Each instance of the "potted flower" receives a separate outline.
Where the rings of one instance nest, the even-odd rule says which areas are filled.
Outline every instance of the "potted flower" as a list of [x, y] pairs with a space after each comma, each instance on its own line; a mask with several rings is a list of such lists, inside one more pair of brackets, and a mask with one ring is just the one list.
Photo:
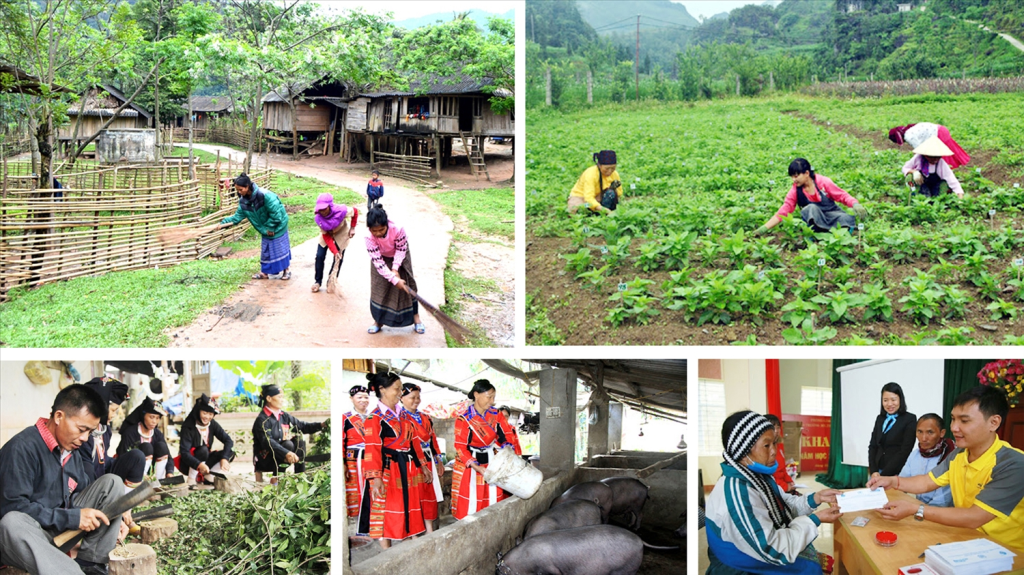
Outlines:
[[1006, 392], [1010, 407], [1014, 408], [1019, 405], [1024, 387], [1024, 363], [1019, 359], [1012, 359], [1008, 360], [998, 360], [985, 365], [978, 374], [979, 384], [994, 386]]

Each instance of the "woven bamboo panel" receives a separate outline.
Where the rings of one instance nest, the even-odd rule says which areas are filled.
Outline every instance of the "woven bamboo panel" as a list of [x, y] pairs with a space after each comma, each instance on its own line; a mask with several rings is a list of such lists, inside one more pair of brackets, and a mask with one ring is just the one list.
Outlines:
[[[250, 227], [247, 222], [172, 246], [164, 246], [157, 239], [159, 232], [169, 227], [203, 227], [232, 214], [237, 210], [238, 196], [223, 184], [228, 173], [211, 165], [197, 167], [195, 179], [188, 179], [188, 167], [168, 166], [98, 167], [82, 165], [57, 176], [67, 188], [60, 190], [11, 187], [26, 176], [9, 175], [3, 179], [0, 203], [0, 301], [6, 300], [9, 289], [26, 285], [32, 287], [51, 282], [121, 271], [171, 265], [208, 256], [224, 243], [236, 240]], [[272, 175], [272, 168], [264, 168], [251, 174], [258, 185], [268, 186]], [[23, 167], [10, 163], [8, 172], [24, 173]]]

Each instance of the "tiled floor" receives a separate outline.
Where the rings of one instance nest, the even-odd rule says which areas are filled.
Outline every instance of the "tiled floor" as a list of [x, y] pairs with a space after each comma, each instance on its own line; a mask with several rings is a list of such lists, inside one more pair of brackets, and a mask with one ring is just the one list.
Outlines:
[[[813, 543], [815, 549], [820, 552], [832, 555], [834, 546], [833, 533], [833, 526], [830, 524], [822, 524], [818, 529], [818, 536]], [[707, 556], [707, 542], [706, 535], [704, 530], [700, 530], [698, 535], [699, 539], [698, 554], [699, 552], [699, 573], [703, 574], [707, 569], [709, 562]], [[814, 480], [815, 474], [806, 474], [797, 478], [796, 483], [806, 485], [808, 489], [800, 489], [799, 491], [804, 494], [828, 488], [818, 483]]]

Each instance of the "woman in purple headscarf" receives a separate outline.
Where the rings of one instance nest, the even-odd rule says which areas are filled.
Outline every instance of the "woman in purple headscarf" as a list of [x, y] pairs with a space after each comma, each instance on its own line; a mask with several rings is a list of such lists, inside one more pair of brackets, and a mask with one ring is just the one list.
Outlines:
[[311, 288], [314, 293], [319, 292], [323, 282], [324, 266], [327, 252], [330, 251], [339, 261], [334, 272], [336, 278], [340, 273], [340, 269], [349, 240], [354, 237], [358, 213], [357, 208], [333, 203], [333, 196], [329, 193], [324, 193], [319, 195], [315, 208], [315, 214], [314, 219], [321, 232], [315, 262], [315, 281]]

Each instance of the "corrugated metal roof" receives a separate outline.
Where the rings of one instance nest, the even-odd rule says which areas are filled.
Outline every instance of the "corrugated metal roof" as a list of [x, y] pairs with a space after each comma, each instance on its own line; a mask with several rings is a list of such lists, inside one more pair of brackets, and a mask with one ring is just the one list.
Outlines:
[[430, 82], [424, 90], [420, 91], [421, 82], [417, 81], [410, 82], [409, 90], [382, 90], [374, 92], [360, 93], [361, 96], [372, 98], [395, 96], [432, 95], [457, 94], [468, 94], [485, 93], [484, 88], [493, 85], [493, 80], [489, 78], [478, 80], [463, 76], [453, 76], [436, 79]]
[[[114, 109], [105, 109], [101, 108], [99, 109], [86, 109], [81, 115], [86, 116], [109, 117], [113, 116]], [[132, 109], [125, 109], [120, 112], [119, 117], [138, 117], [139, 113]], [[68, 113], [70, 114], [79, 115], [79, 108], [69, 108]]]
[[194, 96], [191, 98], [192, 106], [193, 112], [231, 112], [233, 107], [230, 96]]

